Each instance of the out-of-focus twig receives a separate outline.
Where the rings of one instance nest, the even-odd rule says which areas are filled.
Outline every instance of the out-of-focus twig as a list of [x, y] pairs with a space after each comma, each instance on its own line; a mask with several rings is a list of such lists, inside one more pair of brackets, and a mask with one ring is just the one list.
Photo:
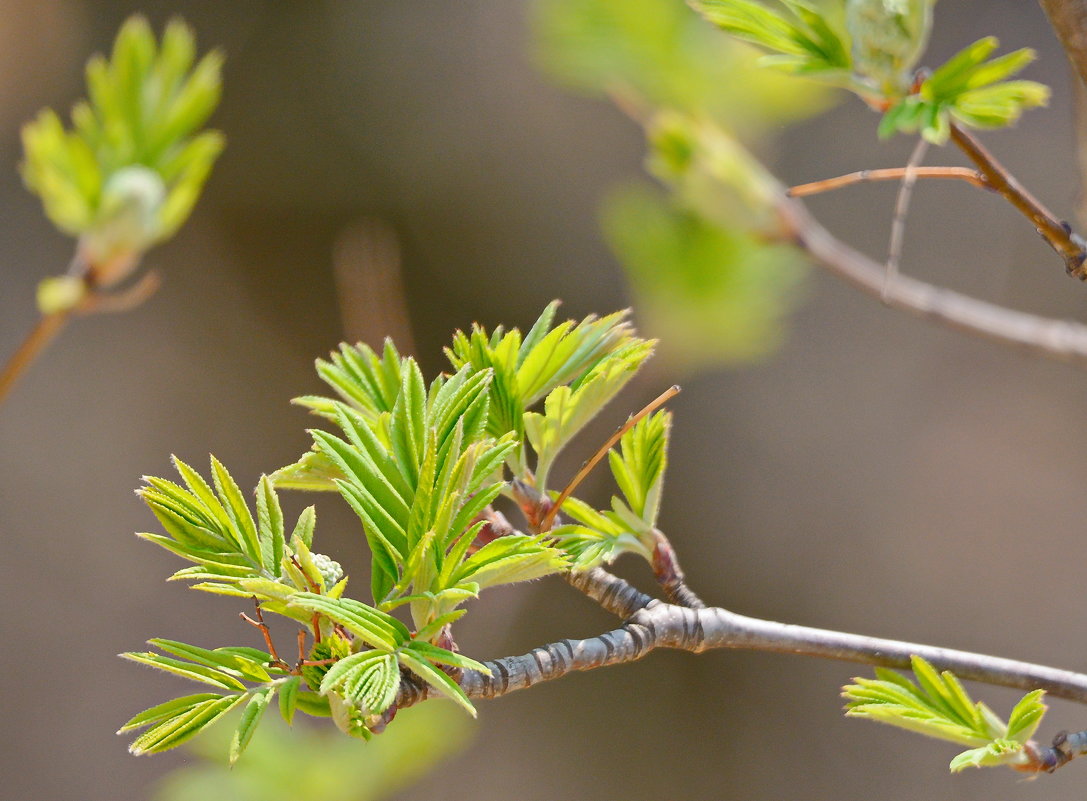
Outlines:
[[337, 239], [333, 256], [334, 272], [344, 334], [349, 341], [360, 341], [379, 349], [385, 337], [393, 338], [401, 352], [410, 354], [415, 352], [401, 269], [400, 251], [395, 231], [387, 224], [377, 219], [364, 219], [346, 228]]

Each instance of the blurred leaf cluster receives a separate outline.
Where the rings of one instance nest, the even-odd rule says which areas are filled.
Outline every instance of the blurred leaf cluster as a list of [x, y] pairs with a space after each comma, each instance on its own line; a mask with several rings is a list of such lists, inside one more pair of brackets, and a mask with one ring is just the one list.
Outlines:
[[988, 36], [965, 48], [929, 74], [916, 70], [931, 35], [935, 0], [851, 0], [814, 3], [803, 0], [779, 0], [765, 4], [754, 0], [692, 0], [692, 5], [710, 21], [729, 34], [769, 51], [760, 63], [848, 89], [884, 114], [879, 134], [920, 133], [926, 140], [942, 145], [949, 138], [951, 118], [972, 128], [998, 128], [1014, 124], [1025, 110], [1046, 104], [1049, 93], [1046, 87], [1030, 80], [1008, 80], [1034, 60], [1034, 52], [1025, 48], [991, 59], [999, 41]]
[[197, 61], [193, 33], [180, 19], [169, 22], [159, 42], [144, 17], [131, 17], [118, 33], [110, 58], [96, 54], [86, 67], [88, 99], [77, 102], [71, 112], [72, 126], [68, 129], [55, 112], [47, 108], [23, 128], [24, 159], [21, 170], [26, 186], [41, 198], [47, 216], [62, 232], [79, 238], [76, 264], [96, 288], [107, 288], [127, 277], [147, 249], [171, 237], [189, 215], [214, 162], [225, 144], [219, 131], [199, 131], [219, 102], [222, 56], [214, 50]]
[[222, 757], [229, 747], [229, 731], [224, 729], [192, 742], [186, 750], [197, 759], [169, 774], [155, 789], [153, 801], [206, 801], [219, 798], [243, 801], [380, 801], [415, 783], [466, 746], [470, 736], [470, 722], [447, 706], [430, 704], [400, 712], [396, 727], [361, 750], [354, 741], [311, 726], [297, 725], [291, 729], [276, 723], [265, 725], [253, 740], [244, 760], [232, 766]]
[[[611, 95], [640, 119], [665, 109], [722, 128], [768, 152], [776, 129], [824, 110], [834, 99], [824, 87], [759, 67], [756, 49], [715, 34], [688, 6], [669, 0], [536, 0], [535, 21], [538, 60], [547, 72], [569, 87], [597, 96]], [[741, 222], [731, 223], [701, 205], [668, 195], [643, 181], [615, 188], [603, 203], [602, 218], [607, 240], [628, 273], [639, 316], [649, 332], [668, 332], [664, 341], [670, 364], [690, 370], [757, 359], [771, 353], [783, 338], [783, 321], [800, 297], [801, 262], [783, 248], [767, 249]]]

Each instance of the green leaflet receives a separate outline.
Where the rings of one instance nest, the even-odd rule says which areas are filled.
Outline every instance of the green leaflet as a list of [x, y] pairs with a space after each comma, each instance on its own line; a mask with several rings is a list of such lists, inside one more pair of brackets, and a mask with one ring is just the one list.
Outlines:
[[999, 45], [995, 37], [986, 37], [966, 47], [935, 71], [921, 85], [919, 92], [901, 98], [889, 108], [880, 124], [879, 135], [885, 137], [897, 132], [911, 133], [919, 130], [926, 139], [938, 144], [945, 143], [950, 133], [949, 120], [950, 116], [968, 126], [978, 128], [998, 128], [1014, 124], [1026, 109], [1046, 105], [1050, 91], [1042, 84], [1025, 80], [1006, 80], [1031, 63], [1036, 56], [1032, 50], [1024, 48], [990, 60], [990, 56]]
[[671, 423], [671, 413], [660, 411], [642, 419], [622, 436], [618, 452], [614, 449], [609, 452], [609, 461], [613, 475], [626, 500], [626, 506], [634, 516], [644, 522], [646, 529], [652, 529], [657, 519], [664, 474], [667, 463], [667, 449]]
[[245, 692], [234, 695], [220, 696], [197, 703], [184, 712], [161, 721], [136, 738], [129, 746], [130, 753], [137, 755], [163, 752], [179, 745], [200, 733], [246, 699]]
[[326, 673], [321, 684], [321, 694], [335, 691], [358, 706], [368, 715], [380, 715], [394, 702], [400, 681], [399, 665], [396, 654], [382, 651], [363, 651], [338, 660]]
[[567, 499], [563, 506], [563, 512], [578, 523], [556, 527], [551, 533], [558, 545], [571, 559], [575, 569], [585, 570], [603, 563], [610, 563], [624, 553], [636, 553], [647, 561], [651, 561], [653, 548], [652, 532], [621, 503], [613, 499], [622, 512], [626, 512], [627, 519], [618, 511], [599, 512], [578, 499], [572, 497]]
[[788, 71], [813, 76], [825, 74], [840, 80], [839, 76], [852, 67], [845, 33], [838, 27], [838, 22], [816, 7], [797, 0], [787, 0], [781, 3], [789, 12], [779, 12], [752, 0], [697, 0], [690, 4], [710, 22], [733, 36], [760, 46], [790, 59], [774, 63], [787, 67]]
[[282, 717], [288, 725], [292, 725], [294, 714], [297, 708], [298, 694], [301, 682], [301, 677], [297, 676], [291, 676], [279, 687], [279, 710]]
[[275, 692], [275, 687], [271, 686], [253, 693], [243, 712], [238, 726], [233, 735], [229, 750], [229, 762], [232, 766], [246, 749], [263, 715]]
[[546, 488], [551, 466], [560, 451], [628, 382], [652, 353], [655, 342], [635, 339], [602, 359], [572, 386], [560, 386], [549, 393], [545, 399], [543, 414], [531, 412], [524, 415], [525, 434], [537, 454], [536, 482], [540, 489]]

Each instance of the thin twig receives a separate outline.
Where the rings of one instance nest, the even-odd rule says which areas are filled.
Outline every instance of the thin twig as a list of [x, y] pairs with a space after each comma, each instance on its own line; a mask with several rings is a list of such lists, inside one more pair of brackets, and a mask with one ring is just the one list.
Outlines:
[[1087, 280], [1085, 243], [1083, 239], [1073, 233], [1067, 223], [1056, 217], [1021, 184], [974, 136], [953, 122], [950, 129], [951, 141], [955, 143], [978, 168], [994, 191], [998, 192], [1031, 221], [1039, 233], [1063, 259], [1068, 273], [1082, 280]]
[[539, 526], [539, 531], [548, 531], [562, 505], [582, 481], [608, 452], [622, 437], [628, 431], [640, 420], [661, 406], [681, 391], [679, 385], [673, 385], [648, 404], [641, 410], [628, 418], [598, 450], [591, 458], [586, 461], [543, 516]]
[[[907, 175], [908, 167], [867, 169], [828, 179], [797, 185], [789, 188], [786, 193], [791, 197], [805, 197], [839, 189], [865, 182], [901, 180]], [[979, 170], [961, 167], [918, 167], [910, 172], [918, 179], [959, 179], [983, 189], [992, 189]]]

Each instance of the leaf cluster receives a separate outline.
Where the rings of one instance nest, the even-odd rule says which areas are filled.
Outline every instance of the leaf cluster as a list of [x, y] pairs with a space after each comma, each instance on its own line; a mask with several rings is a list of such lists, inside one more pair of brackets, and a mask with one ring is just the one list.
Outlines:
[[86, 67], [88, 99], [79, 101], [72, 110], [72, 128], [67, 130], [57, 114], [48, 108], [22, 130], [25, 156], [21, 171], [27, 187], [40, 196], [50, 220], [63, 232], [84, 238], [84, 247], [96, 251], [89, 256], [102, 262], [116, 257], [123, 248], [140, 252], [172, 236], [189, 214], [225, 141], [219, 131], [199, 131], [220, 101], [222, 56], [214, 50], [197, 61], [193, 33], [180, 19], [169, 22], [159, 43], [145, 18], [134, 15], [120, 29], [110, 57], [95, 55]]
[[753, 0], [692, 0], [691, 5], [710, 22], [736, 38], [761, 46], [771, 52], [761, 63], [787, 72], [836, 84], [847, 83], [852, 66], [847, 35], [838, 20], [824, 10], [803, 0], [781, 0], [772, 8]]
[[[469, 711], [473, 707], [455, 677], [460, 670], [488, 671], [485, 665], [452, 650], [451, 625], [465, 613], [461, 605], [487, 587], [532, 579], [609, 559], [626, 549], [649, 557], [665, 468], [669, 417], [663, 412], [642, 419], [625, 434], [609, 461], [621, 494], [607, 514], [584, 510], [578, 528], [560, 532], [483, 534], [493, 503], [504, 493], [513, 496], [506, 472], [541, 490], [556, 453], [628, 382], [655, 344], [637, 337], [623, 313], [555, 324], [553, 302], [523, 337], [519, 329], [458, 333], [448, 353], [453, 371], [426, 383], [416, 362], [387, 342], [380, 354], [363, 345], [343, 345], [316, 369], [336, 397], [305, 396], [295, 401], [340, 430], [312, 430], [313, 447], [300, 461], [258, 481], [255, 514], [226, 468], [212, 456], [210, 482], [184, 462], [174, 459], [181, 483], [149, 476], [139, 493], [166, 532], [139, 535], [194, 563], [170, 577], [193, 581], [195, 590], [256, 600], [259, 612], [283, 616], [300, 625], [300, 652], [308, 631], [314, 644], [292, 667], [274, 652], [269, 631], [263, 629], [271, 653], [231, 647], [212, 651], [167, 640], [152, 641], [162, 652], [125, 654], [128, 659], [217, 687], [219, 695], [171, 702], [135, 717], [127, 728], [150, 727], [132, 748], [141, 753], [172, 748], [246, 701], [233, 755], [241, 752], [272, 696], [278, 692], [284, 717], [290, 722], [295, 711], [330, 716], [342, 732], [365, 738], [388, 722], [383, 717], [396, 700], [404, 672], [410, 672]], [[347, 583], [337, 563], [312, 549], [315, 519], [312, 506], [288, 529], [274, 484], [287, 487], [338, 492], [360, 520], [371, 554], [372, 605], [343, 596]], [[411, 609], [411, 629], [390, 613], [403, 605]], [[535, 454], [535, 473], [526, 466], [529, 444]]]
[[890, 107], [881, 120], [879, 134], [885, 137], [899, 131], [910, 133], [919, 131], [925, 139], [941, 145], [949, 138], [951, 118], [972, 128], [1000, 128], [1014, 124], [1026, 109], [1046, 105], [1049, 97], [1049, 87], [1030, 80], [1008, 80], [1034, 60], [1035, 52], [1027, 47], [995, 58], [989, 58], [999, 45], [995, 37], [986, 37], [963, 49], [923, 81], [917, 92], [907, 95]]
[[840, 86], [856, 93], [874, 107], [885, 110], [879, 135], [920, 132], [925, 139], [941, 145], [948, 139], [951, 119], [973, 128], [999, 128], [1014, 124], [1025, 110], [1046, 104], [1049, 92], [1045, 86], [1028, 80], [1008, 80], [1033, 60], [1035, 54], [1028, 48], [990, 59], [999, 42], [990, 36], [969, 45], [915, 86], [913, 73], [929, 39], [934, 0], [850, 0], [818, 6], [802, 0], [780, 0], [770, 7], [754, 0], [692, 0], [692, 5], [708, 20], [736, 38], [753, 43], [771, 52], [762, 63]]
[[877, 667], [875, 679], [855, 678], [856, 684], [843, 687], [843, 697], [847, 698], [846, 715], [853, 717], [862, 717], [970, 747], [952, 760], [950, 767], [953, 773], [969, 767], [1024, 764], [1028, 758], [1023, 749], [1038, 727], [1047, 709], [1041, 700], [1045, 691], [1038, 690], [1028, 693], [1014, 707], [1006, 723], [982, 702], [974, 702], [951, 671], [938, 672], [924, 659], [914, 655], [911, 660], [916, 683], [894, 671]]

